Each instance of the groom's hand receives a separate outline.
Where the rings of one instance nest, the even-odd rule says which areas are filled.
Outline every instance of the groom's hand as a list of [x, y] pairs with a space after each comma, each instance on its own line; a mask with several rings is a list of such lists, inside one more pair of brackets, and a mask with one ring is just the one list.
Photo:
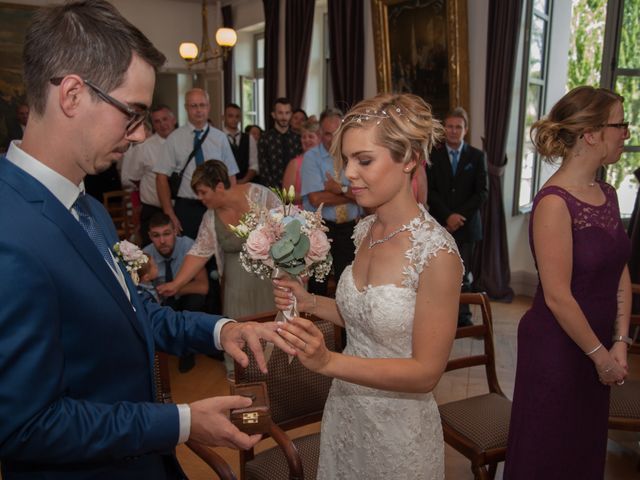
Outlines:
[[220, 333], [220, 341], [224, 351], [234, 358], [238, 363], [244, 367], [248, 366], [249, 360], [243, 349], [246, 343], [253, 353], [259, 368], [263, 373], [267, 373], [266, 363], [260, 339], [263, 339], [272, 343], [289, 355], [296, 355], [295, 350], [289, 345], [285, 341], [281, 336], [276, 333], [278, 326], [275, 322], [267, 322], [263, 323], [253, 322], [230, 322], [224, 325]]
[[261, 435], [248, 435], [242, 432], [229, 421], [229, 410], [249, 407], [252, 403], [251, 399], [240, 396], [222, 396], [209, 398], [194, 402], [189, 405], [191, 412], [191, 430], [189, 439], [208, 446], [222, 446], [239, 449], [250, 449], [261, 439]]

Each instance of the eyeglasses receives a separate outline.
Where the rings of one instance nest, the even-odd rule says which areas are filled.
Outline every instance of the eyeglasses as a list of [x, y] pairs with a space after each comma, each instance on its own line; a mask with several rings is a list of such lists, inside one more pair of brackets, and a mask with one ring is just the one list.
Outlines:
[[629, 129], [629, 122], [623, 122], [619, 123], [614, 123], [602, 124], [601, 127], [610, 127], [620, 129], [622, 129], [626, 131]]
[[[92, 82], [83, 78], [83, 82], [95, 92], [100, 99], [116, 108], [130, 119], [125, 128], [127, 136], [133, 134], [138, 127], [149, 117], [149, 110], [145, 107], [135, 106], [131, 107], [119, 101], [108, 94]], [[56, 77], [50, 79], [50, 83], [56, 86], [60, 85], [64, 77]]]

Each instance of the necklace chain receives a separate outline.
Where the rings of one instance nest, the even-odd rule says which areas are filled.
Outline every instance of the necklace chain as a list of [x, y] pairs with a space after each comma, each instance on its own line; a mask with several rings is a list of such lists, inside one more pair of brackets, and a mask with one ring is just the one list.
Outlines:
[[370, 229], [370, 233], [369, 248], [370, 249], [376, 245], [381, 244], [391, 239], [395, 236], [402, 232], [406, 231], [410, 229], [410, 225], [408, 224], [402, 226], [396, 230], [392, 231], [391, 233], [384, 237], [380, 239], [374, 241], [373, 239], [372, 232], [373, 228]]

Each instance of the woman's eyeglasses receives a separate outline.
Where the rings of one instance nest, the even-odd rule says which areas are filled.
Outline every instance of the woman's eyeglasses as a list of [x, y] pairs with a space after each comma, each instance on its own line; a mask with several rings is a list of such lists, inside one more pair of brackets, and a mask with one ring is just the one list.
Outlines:
[[628, 131], [629, 127], [629, 122], [622, 122], [620, 123], [614, 123], [602, 124], [601, 127], [610, 127], [620, 129], [624, 129], [622, 130]]
[[[100, 99], [116, 108], [129, 118], [129, 121], [126, 126], [126, 134], [129, 135], [133, 134], [138, 127], [149, 117], [149, 109], [137, 106], [131, 107], [119, 101], [108, 94], [92, 82], [83, 78], [83, 82], [95, 92]], [[60, 85], [64, 77], [56, 77], [50, 79], [50, 83], [56, 86]]]

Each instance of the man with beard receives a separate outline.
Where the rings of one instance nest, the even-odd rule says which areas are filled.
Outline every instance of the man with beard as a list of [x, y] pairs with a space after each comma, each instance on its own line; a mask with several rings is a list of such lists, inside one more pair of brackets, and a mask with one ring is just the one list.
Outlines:
[[289, 161], [302, 152], [301, 137], [290, 129], [290, 122], [292, 114], [291, 104], [287, 98], [282, 97], [275, 100], [271, 115], [274, 121], [274, 127], [262, 134], [258, 143], [258, 154], [260, 177], [260, 183], [268, 187], [280, 187], [285, 169]]

